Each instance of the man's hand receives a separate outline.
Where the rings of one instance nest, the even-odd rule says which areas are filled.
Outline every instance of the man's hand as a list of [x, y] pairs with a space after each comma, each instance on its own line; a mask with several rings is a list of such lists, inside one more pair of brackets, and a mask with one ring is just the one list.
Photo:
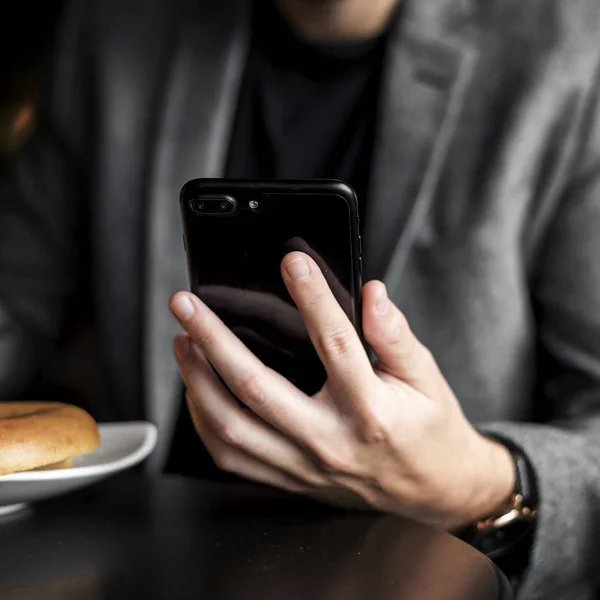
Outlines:
[[[287, 380], [261, 363], [215, 314], [192, 294], [181, 292], [173, 296], [169, 306], [187, 332], [176, 337], [174, 349], [187, 390], [188, 405], [198, 433], [219, 467], [242, 476], [344, 506], [365, 506], [393, 512], [448, 529], [462, 526], [495, 513], [509, 498], [515, 482], [511, 456], [504, 447], [480, 435], [465, 418], [456, 399], [428, 350], [415, 338], [401, 312], [389, 301], [383, 283], [372, 281], [363, 288], [363, 331], [379, 360], [372, 366], [358, 335], [334, 297], [315, 261], [302, 252], [292, 252], [282, 260], [282, 277], [305, 322], [311, 340], [329, 376], [323, 388], [312, 397], [302, 393]], [[211, 364], [226, 384], [229, 390], [218, 379]]]

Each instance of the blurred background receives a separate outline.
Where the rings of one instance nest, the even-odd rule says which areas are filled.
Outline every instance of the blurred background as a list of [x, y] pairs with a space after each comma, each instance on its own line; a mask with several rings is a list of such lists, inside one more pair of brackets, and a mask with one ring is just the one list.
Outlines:
[[[58, 29], [61, 14], [66, 8], [66, 0], [49, 0], [39, 3], [29, 0], [6, 0], [0, 10], [0, 175], [8, 164], [8, 158], [25, 143], [36, 127], [36, 107], [44, 70], [51, 58], [52, 45]], [[95, 370], [97, 363], [93, 351], [92, 335], [89, 323], [79, 323], [80, 315], [69, 308], [65, 314], [73, 314], [73, 323], [67, 322], [55, 349], [50, 353], [39, 380], [31, 391], [31, 397], [70, 402], [91, 409], [92, 398], [101, 397], [103, 388], [98, 382], [98, 376]]]
[[0, 169], [4, 166], [7, 156], [23, 143], [35, 125], [35, 109], [40, 69], [48, 53], [57, 20], [63, 4], [62, 0], [47, 0], [35, 3], [31, 0], [10, 0], [2, 3], [0, 14]]

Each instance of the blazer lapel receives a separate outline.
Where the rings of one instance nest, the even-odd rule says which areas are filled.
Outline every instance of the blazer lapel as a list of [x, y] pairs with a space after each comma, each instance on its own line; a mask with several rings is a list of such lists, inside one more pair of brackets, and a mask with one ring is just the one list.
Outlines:
[[160, 469], [165, 461], [182, 396], [182, 385], [176, 363], [172, 355], [172, 339], [181, 329], [168, 311], [168, 298], [176, 291], [188, 288], [178, 199], [180, 189], [185, 182], [196, 177], [217, 177], [223, 175], [229, 137], [237, 102], [238, 91], [247, 53], [250, 15], [245, 0], [237, 0], [229, 2], [190, 2], [190, 14], [182, 15], [180, 32], [163, 98], [164, 108], [157, 132], [147, 215], [149, 219], [146, 253], [146, 300], [144, 358], [145, 371], [144, 375], [146, 404], [149, 418], [158, 425], [161, 433], [158, 446], [150, 461], [150, 468]]
[[390, 42], [383, 79], [378, 131], [373, 161], [373, 175], [371, 199], [366, 213], [365, 234], [365, 279], [380, 278], [388, 285], [390, 295], [394, 297], [411, 246], [424, 226], [471, 77], [478, 55], [465, 36], [459, 36], [469, 16], [468, 5], [457, 0], [406, 0], [404, 11]]

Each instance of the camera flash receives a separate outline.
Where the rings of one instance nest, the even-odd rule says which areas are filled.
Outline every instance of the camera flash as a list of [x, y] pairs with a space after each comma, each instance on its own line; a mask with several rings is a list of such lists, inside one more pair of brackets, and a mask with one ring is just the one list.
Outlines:
[[249, 201], [249, 207], [254, 210], [258, 208], [259, 205], [257, 201], [256, 200], [253, 200]]

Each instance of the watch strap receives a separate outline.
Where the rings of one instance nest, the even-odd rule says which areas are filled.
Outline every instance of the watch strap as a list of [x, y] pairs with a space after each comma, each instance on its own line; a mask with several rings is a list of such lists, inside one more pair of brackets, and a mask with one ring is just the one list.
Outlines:
[[489, 437], [506, 447], [512, 455], [515, 471], [515, 487], [510, 499], [502, 511], [479, 522], [472, 528], [469, 542], [491, 558], [495, 559], [514, 551], [515, 547], [520, 546], [528, 539], [532, 539], [537, 519], [538, 495], [535, 473], [533, 467], [523, 451], [516, 445], [509, 440], [494, 435]]

